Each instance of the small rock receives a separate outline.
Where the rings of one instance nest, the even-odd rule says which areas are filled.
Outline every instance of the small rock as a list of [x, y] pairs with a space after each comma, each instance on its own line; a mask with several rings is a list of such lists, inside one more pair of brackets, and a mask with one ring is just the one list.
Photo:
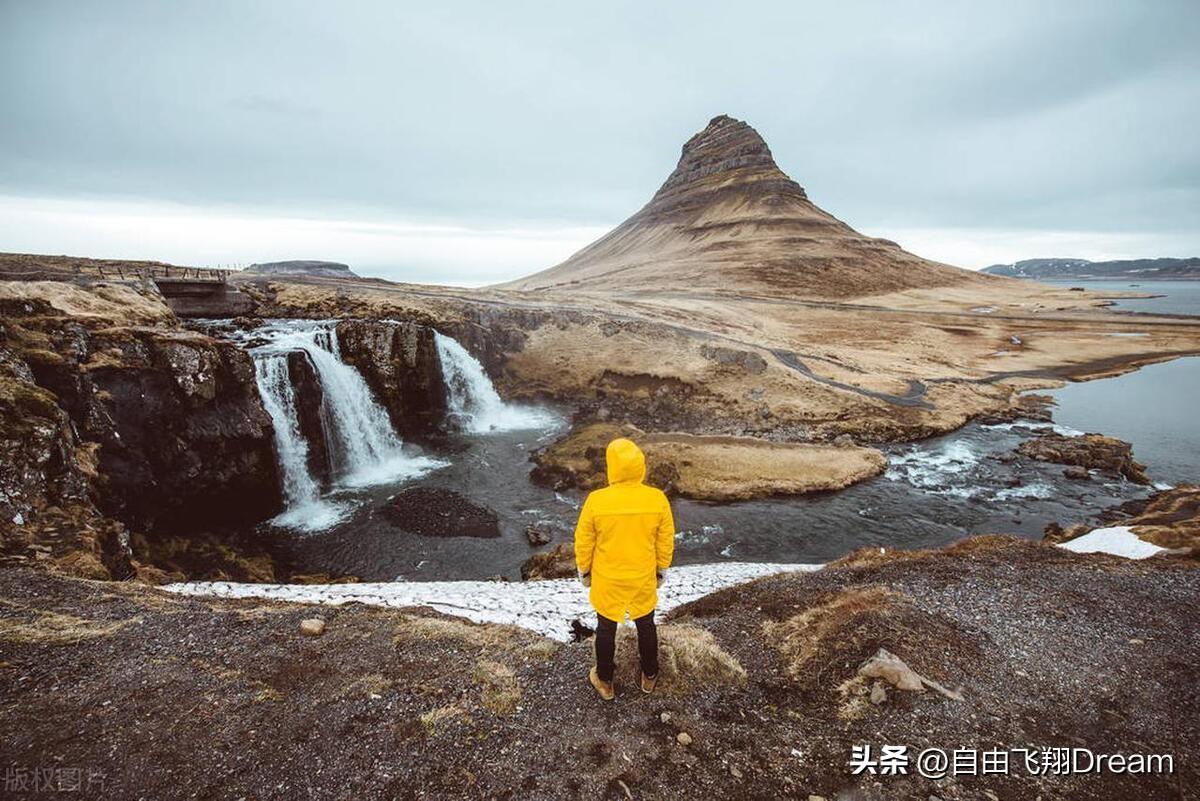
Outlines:
[[676, 735], [676, 739], [679, 744], [686, 747], [692, 743], [692, 737], [686, 732], [680, 732]]
[[665, 724], [669, 723], [672, 717], [670, 711], [663, 711], [660, 715], [660, 721]]
[[310, 636], [319, 636], [324, 632], [326, 625], [325, 621], [321, 618], [309, 618], [301, 621], [300, 626], [300, 633]]
[[872, 704], [878, 705], [884, 703], [887, 699], [887, 694], [883, 684], [879, 681], [875, 681], [872, 686], [870, 693], [870, 700]]
[[547, 531], [534, 525], [531, 525], [526, 528], [525, 533], [529, 544], [534, 547], [544, 545], [549, 543], [551, 539], [550, 533]]
[[855, 446], [855, 441], [851, 435], [847, 433], [843, 433], [833, 440], [833, 445], [840, 448], [850, 448]]
[[730, 765], [729, 770], [730, 774], [735, 778], [742, 778], [743, 774], [741, 770], [735, 765]]
[[827, 801], [825, 797], [820, 795], [810, 794], [808, 797], [807, 801]]
[[1064, 476], [1069, 479], [1076, 480], [1089, 480], [1090, 476], [1087, 468], [1082, 466], [1073, 465], [1067, 467], [1062, 471]]

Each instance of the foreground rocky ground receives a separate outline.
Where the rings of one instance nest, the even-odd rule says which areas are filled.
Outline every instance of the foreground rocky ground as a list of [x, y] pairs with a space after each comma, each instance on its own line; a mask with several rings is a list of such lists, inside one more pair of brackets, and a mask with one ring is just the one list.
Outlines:
[[[858, 552], [817, 573], [777, 575], [719, 592], [673, 611], [663, 629], [663, 677], [660, 693], [647, 697], [635, 690], [631, 642], [622, 642], [617, 700], [603, 705], [583, 681], [591, 650], [587, 642], [562, 645], [510, 626], [476, 625], [424, 612], [174, 597], [136, 584], [83, 581], [20, 568], [0, 569], [0, 758], [12, 778], [43, 768], [60, 779], [81, 778], [87, 798], [802, 798], [1194, 798], [1200, 747], [1199, 632], [1191, 625], [1200, 579], [1191, 559], [1159, 556], [1140, 562], [1099, 555], [1076, 555], [1048, 545], [991, 536], [934, 552]], [[1174, 756], [1174, 774], [1029, 775], [1022, 752], [1010, 752], [1009, 774], [930, 780], [914, 775], [852, 775], [847, 762], [858, 745], [905, 745], [911, 758], [924, 748], [1027, 749], [1086, 747], [1097, 753], [1162, 753]], [[882, 647], [964, 700], [863, 678], [857, 669]], [[327, 624], [319, 637], [301, 634], [300, 620], [320, 616]]]

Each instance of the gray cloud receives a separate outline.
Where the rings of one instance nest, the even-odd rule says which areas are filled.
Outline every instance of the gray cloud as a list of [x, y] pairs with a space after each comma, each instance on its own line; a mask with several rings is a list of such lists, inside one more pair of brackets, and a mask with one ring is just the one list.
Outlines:
[[781, 165], [825, 208], [863, 229], [934, 227], [1158, 232], [1194, 232], [1200, 211], [1200, 9], [1194, 0], [1143, 2], [854, 3], [559, 3], [68, 2], [0, 1], [0, 192], [24, 196], [146, 198], [197, 204], [493, 221], [539, 220], [588, 225], [615, 223], [643, 203], [672, 168], [682, 142], [717, 112], [745, 118], [765, 135]]

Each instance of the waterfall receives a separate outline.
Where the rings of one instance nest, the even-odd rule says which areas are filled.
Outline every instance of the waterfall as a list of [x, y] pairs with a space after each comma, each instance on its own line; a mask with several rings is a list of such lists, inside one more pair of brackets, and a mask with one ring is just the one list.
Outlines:
[[265, 410], [272, 419], [275, 435], [275, 442], [285, 498], [285, 511], [274, 519], [275, 523], [282, 526], [309, 530], [327, 527], [342, 516], [338, 506], [320, 501], [318, 485], [309, 472], [308, 461], [308, 446], [301, 432], [293, 388], [289, 372], [286, 353], [268, 353], [255, 358], [256, 381]]
[[464, 430], [470, 433], [480, 433], [547, 428], [556, 422], [554, 415], [543, 409], [506, 403], [501, 399], [481, 363], [476, 359], [455, 339], [435, 331], [436, 345], [448, 391], [448, 405], [450, 413]]
[[346, 504], [336, 505], [320, 498], [318, 485], [309, 472], [307, 460], [308, 446], [301, 431], [294, 390], [286, 353], [298, 350], [306, 352], [315, 370], [323, 395], [321, 414], [324, 437], [333, 466], [335, 484], [339, 489], [356, 488], [418, 476], [444, 463], [431, 458], [405, 453], [385, 410], [374, 399], [368, 386], [357, 370], [342, 361], [335, 327], [331, 323], [287, 322], [254, 332], [267, 337], [268, 342], [253, 349], [259, 390], [275, 428], [277, 452], [283, 476], [286, 510], [275, 522], [288, 527], [310, 530], [325, 528], [345, 516]]

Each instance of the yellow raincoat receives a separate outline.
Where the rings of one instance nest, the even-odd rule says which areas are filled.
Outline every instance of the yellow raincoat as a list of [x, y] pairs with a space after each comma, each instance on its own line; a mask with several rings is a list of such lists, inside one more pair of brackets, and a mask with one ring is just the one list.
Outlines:
[[580, 574], [591, 574], [590, 603], [601, 616], [620, 622], [627, 612], [631, 619], [643, 617], [657, 606], [657, 572], [670, 566], [672, 559], [675, 533], [670, 505], [662, 491], [642, 484], [645, 474], [645, 459], [641, 450], [630, 440], [618, 437], [609, 444], [606, 451], [608, 487], [590, 492], [581, 510], [574, 541], [576, 563]]

